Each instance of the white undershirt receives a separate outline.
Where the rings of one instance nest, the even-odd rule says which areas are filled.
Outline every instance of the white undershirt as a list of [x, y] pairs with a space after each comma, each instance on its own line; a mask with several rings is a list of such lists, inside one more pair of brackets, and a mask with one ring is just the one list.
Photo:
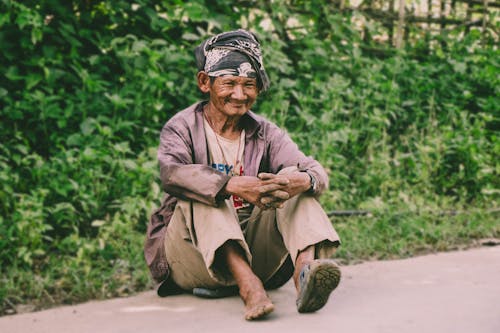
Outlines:
[[[208, 145], [210, 166], [215, 169], [229, 176], [240, 176], [244, 174], [244, 166], [243, 162], [245, 143], [245, 132], [243, 129], [239, 138], [235, 140], [231, 140], [223, 137], [215, 133], [206, 119], [204, 117], [204, 125], [205, 133]], [[240, 218], [245, 217], [250, 214], [252, 208], [249, 203], [238, 197], [233, 195], [231, 198], [233, 205], [237, 211]]]

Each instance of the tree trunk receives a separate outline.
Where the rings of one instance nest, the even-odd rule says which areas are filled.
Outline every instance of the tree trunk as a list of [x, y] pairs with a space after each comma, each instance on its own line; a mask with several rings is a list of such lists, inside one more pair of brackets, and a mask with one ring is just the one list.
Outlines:
[[405, 21], [404, 23], [405, 17], [405, 0], [399, 0], [399, 13], [397, 29], [396, 44], [396, 48], [401, 49], [403, 45], [404, 29], [406, 28], [404, 27]]
[[482, 40], [483, 46], [486, 46], [487, 25], [488, 13], [488, 0], [483, 0], [483, 8], [482, 27]]
[[445, 10], [446, 4], [446, 0], [441, 0], [440, 5], [440, 15], [439, 15], [442, 21], [441, 22], [440, 27], [441, 33], [444, 30], [446, 25], [445, 24], [443, 20], [446, 16]]
[[[394, 45], [395, 42], [394, 37], [394, 21], [391, 20], [388, 24], [388, 40], [391, 45]], [[390, 11], [394, 11], [395, 9], [395, 0], [391, 0], [391, 4], [389, 10]]]
[[[467, 5], [466, 18], [466, 22], [470, 22], [472, 17], [472, 10], [473, 4], [468, 3]], [[465, 29], [465, 33], [468, 34], [470, 31], [470, 27], [468, 24]]]

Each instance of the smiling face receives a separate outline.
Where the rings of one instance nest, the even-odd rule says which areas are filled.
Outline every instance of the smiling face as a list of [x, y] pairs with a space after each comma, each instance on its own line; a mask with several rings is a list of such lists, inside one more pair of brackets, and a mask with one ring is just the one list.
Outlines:
[[218, 77], [212, 80], [204, 73], [201, 78], [201, 85], [200, 82], [200, 75], [199, 78], [200, 89], [204, 92], [210, 94], [210, 107], [213, 111], [217, 111], [227, 117], [240, 117], [250, 110], [256, 99], [259, 91], [257, 85], [257, 80], [254, 78], [235, 76], [224, 76]]

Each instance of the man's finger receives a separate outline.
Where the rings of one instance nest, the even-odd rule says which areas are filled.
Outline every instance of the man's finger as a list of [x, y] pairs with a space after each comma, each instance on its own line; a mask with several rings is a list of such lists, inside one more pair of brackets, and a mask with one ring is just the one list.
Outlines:
[[288, 184], [271, 183], [269, 184], [267, 184], [260, 186], [259, 191], [259, 193], [264, 194], [266, 194], [277, 190], [281, 190]]
[[287, 177], [283, 177], [279, 176], [281, 177], [275, 177], [271, 179], [262, 180], [264, 185], [271, 184], [277, 184], [285, 186], [289, 184], [290, 182]]
[[275, 198], [267, 196], [268, 197], [265, 197], [261, 198], [260, 202], [265, 206], [269, 205], [270, 204], [276, 200]]
[[290, 197], [289, 193], [285, 191], [281, 190], [277, 190], [270, 193], [269, 194], [273, 197], [280, 200], [288, 200]]
[[259, 173], [258, 176], [259, 179], [266, 181], [270, 181], [274, 183], [278, 183], [283, 185], [287, 185], [290, 183], [289, 182], [288, 178], [283, 176], [277, 175], [270, 173]]
[[272, 179], [278, 176], [276, 175], [271, 173], [267, 173], [261, 172], [263, 173], [259, 173], [258, 176], [259, 179], [264, 180]]
[[266, 195], [261, 198], [261, 203], [266, 204], [273, 202], [280, 201], [284, 201], [288, 200], [290, 196], [288, 192], [279, 190], [277, 190], [266, 194]]
[[264, 197], [260, 200], [260, 204], [265, 208], [262, 209], [277, 208], [282, 208], [284, 204], [284, 201], [277, 199], [273, 197]]

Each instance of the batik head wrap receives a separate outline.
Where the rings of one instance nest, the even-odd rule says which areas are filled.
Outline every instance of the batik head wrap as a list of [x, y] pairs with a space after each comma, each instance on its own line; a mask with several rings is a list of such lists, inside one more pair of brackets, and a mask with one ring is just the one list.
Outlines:
[[240, 29], [239, 30], [222, 33], [208, 39], [201, 43], [195, 50], [195, 54], [197, 65], [199, 71], [205, 71], [209, 76], [216, 77], [226, 75], [249, 77], [256, 78], [260, 89], [265, 92], [269, 87], [269, 79], [263, 65], [262, 55], [259, 41], [253, 33]]

